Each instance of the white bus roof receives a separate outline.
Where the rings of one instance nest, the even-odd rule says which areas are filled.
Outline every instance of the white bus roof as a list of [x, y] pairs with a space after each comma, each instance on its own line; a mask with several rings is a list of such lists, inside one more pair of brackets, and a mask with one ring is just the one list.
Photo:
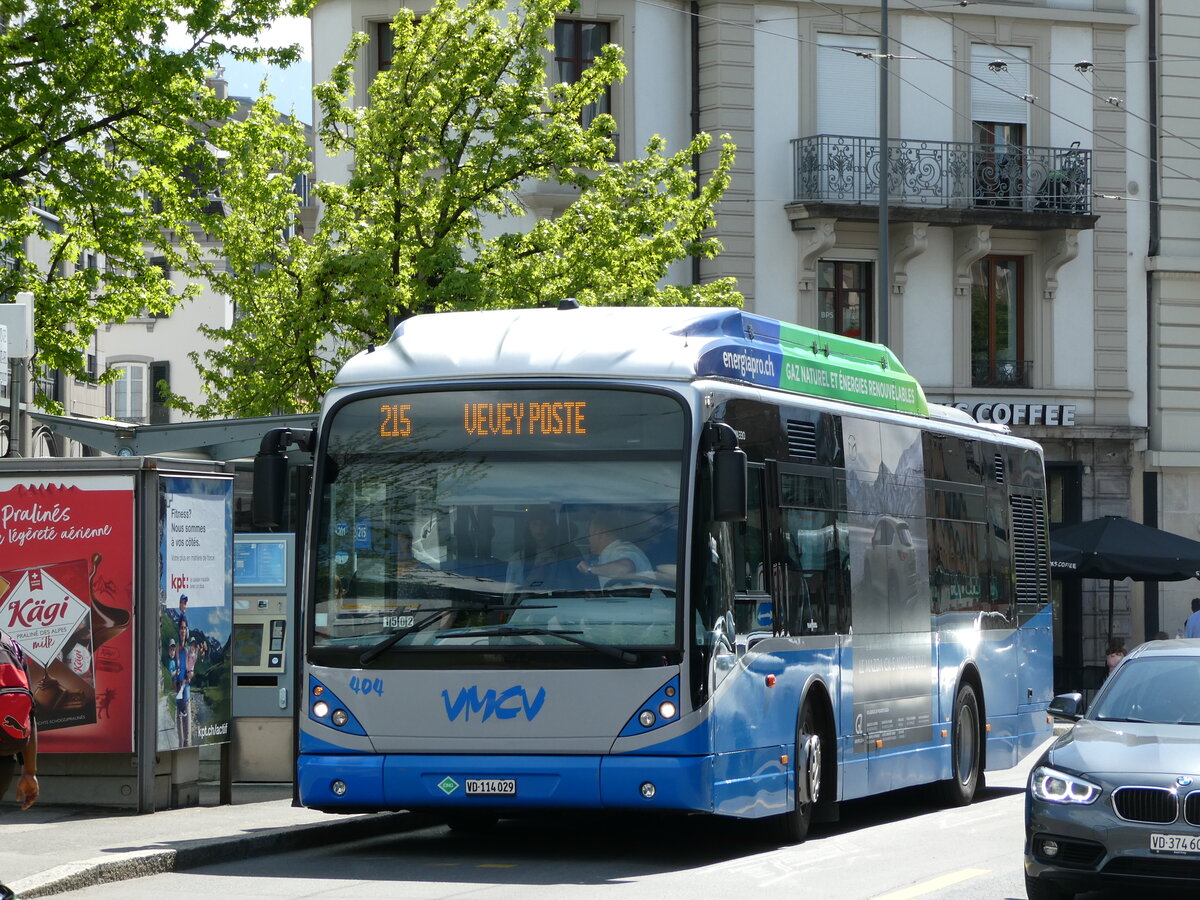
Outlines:
[[717, 378], [877, 408], [929, 416], [929, 408], [920, 385], [907, 373], [893, 353], [884, 346], [809, 329], [729, 308], [647, 307], [584, 307], [576, 308], [503, 310], [420, 315], [401, 322], [386, 345], [357, 354], [336, 376], [338, 386], [512, 377], [592, 377], [682, 380]]

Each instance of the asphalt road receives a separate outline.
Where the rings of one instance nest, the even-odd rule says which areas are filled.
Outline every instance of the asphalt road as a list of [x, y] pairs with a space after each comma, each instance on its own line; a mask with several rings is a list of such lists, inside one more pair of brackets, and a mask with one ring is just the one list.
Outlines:
[[[928, 790], [913, 790], [845, 804], [839, 823], [816, 826], [807, 843], [781, 848], [750, 824], [718, 819], [654, 819], [584, 815], [504, 821], [492, 832], [468, 834], [437, 826], [398, 835], [390, 834], [328, 848], [239, 861], [90, 888], [62, 896], [134, 900], [203, 896], [231, 900], [271, 898], [342, 900], [447, 900], [574, 900], [604, 896], [645, 900], [694, 900], [753, 892], [756, 898], [818, 897], [851, 900], [940, 900], [1023, 900], [1022, 840], [1023, 788], [1026, 765], [1007, 773], [993, 773], [977, 802], [968, 808], [941, 809]], [[1087, 895], [1088, 900], [1125, 900], [1126, 894], [1104, 892]]]

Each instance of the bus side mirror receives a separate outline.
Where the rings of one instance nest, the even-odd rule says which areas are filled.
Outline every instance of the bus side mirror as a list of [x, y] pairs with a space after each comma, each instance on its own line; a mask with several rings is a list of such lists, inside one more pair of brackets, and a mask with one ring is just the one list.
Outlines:
[[253, 473], [252, 516], [254, 527], [259, 529], [280, 527], [283, 522], [286, 503], [288, 458], [286, 454], [276, 451], [268, 453], [259, 452], [254, 458]]
[[723, 423], [710, 423], [706, 428], [706, 442], [712, 453], [713, 479], [713, 509], [715, 521], [738, 522], [747, 519], [747, 455], [738, 447], [736, 434], [731, 427]]
[[311, 429], [276, 428], [268, 431], [261, 441], [260, 448], [254, 459], [251, 516], [255, 528], [279, 528], [284, 524], [288, 495], [288, 457], [284, 451], [291, 443], [311, 452], [316, 433]]

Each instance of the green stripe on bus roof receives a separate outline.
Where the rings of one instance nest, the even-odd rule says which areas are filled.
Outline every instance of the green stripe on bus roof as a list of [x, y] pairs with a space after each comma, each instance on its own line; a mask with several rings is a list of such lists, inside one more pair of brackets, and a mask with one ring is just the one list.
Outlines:
[[784, 360], [779, 384], [782, 389], [852, 403], [928, 416], [928, 405], [921, 386], [903, 367], [893, 352], [885, 346], [781, 323], [779, 344]]

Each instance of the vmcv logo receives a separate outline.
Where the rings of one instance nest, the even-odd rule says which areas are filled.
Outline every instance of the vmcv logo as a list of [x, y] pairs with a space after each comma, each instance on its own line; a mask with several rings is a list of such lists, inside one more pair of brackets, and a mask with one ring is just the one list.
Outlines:
[[539, 687], [535, 696], [531, 700], [524, 686], [514, 686], [500, 692], [490, 688], [480, 697], [478, 686], [460, 688], [456, 698], [452, 700], [449, 691], [443, 689], [442, 694], [449, 720], [456, 721], [462, 714], [464, 721], [470, 721], [472, 713], [479, 717], [480, 722], [486, 721], [494, 715], [498, 719], [513, 719], [523, 713], [527, 721], [532, 721], [542, 708], [546, 695], [545, 687]]

